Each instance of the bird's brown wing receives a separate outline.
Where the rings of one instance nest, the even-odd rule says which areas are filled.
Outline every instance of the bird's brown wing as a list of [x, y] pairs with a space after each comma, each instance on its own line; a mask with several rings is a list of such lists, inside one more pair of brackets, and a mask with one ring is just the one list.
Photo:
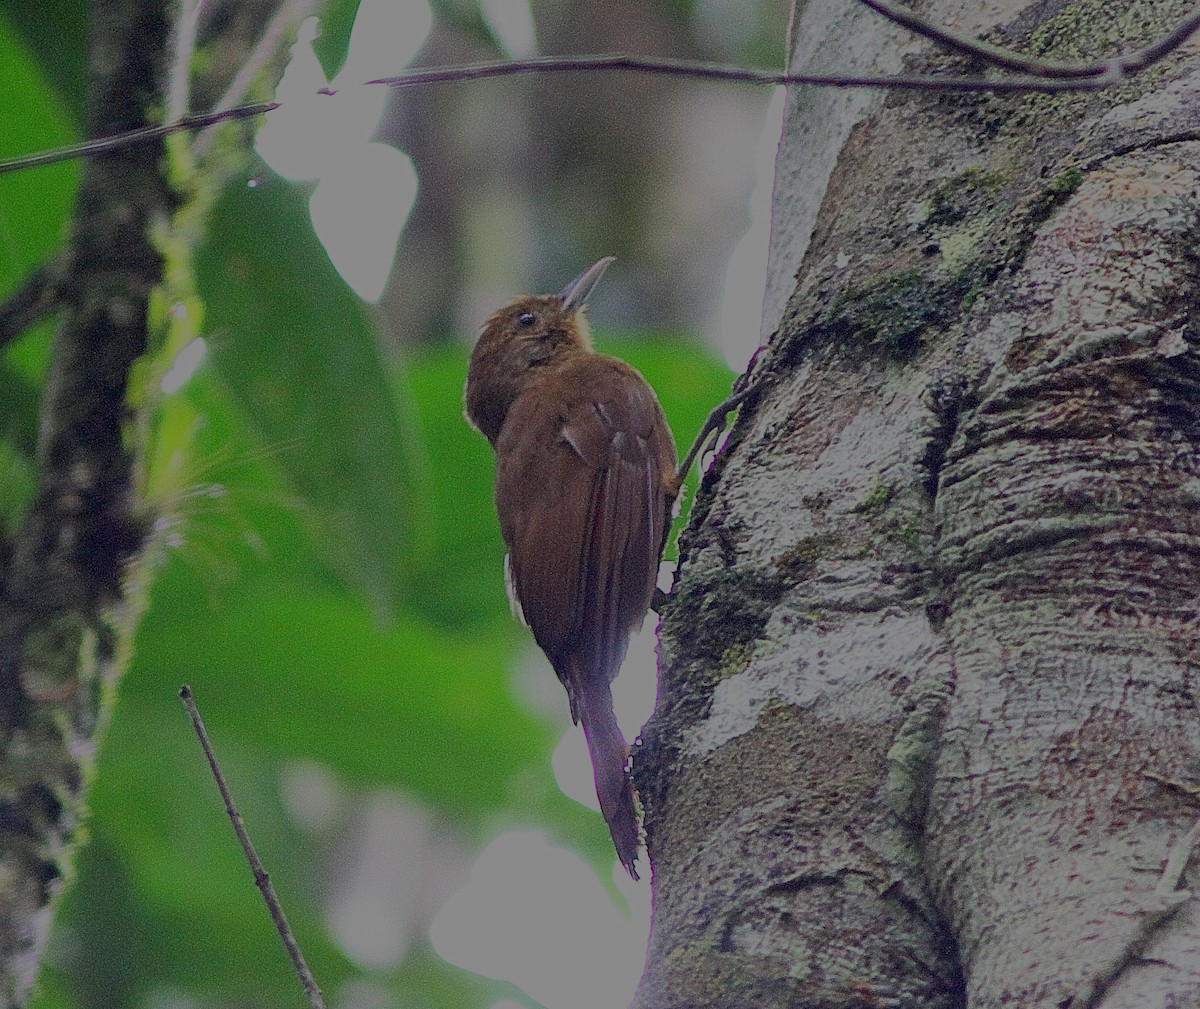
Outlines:
[[674, 446], [654, 394], [637, 372], [615, 359], [589, 356], [558, 390], [569, 389], [569, 395], [548, 397], [532, 386], [513, 404], [497, 444], [496, 496], [502, 531], [510, 552], [511, 582], [525, 619], [572, 694], [572, 714], [579, 714], [575, 691], [565, 674], [569, 656], [591, 675], [611, 681], [623, 660], [630, 633], [640, 625], [651, 599], [674, 490]]

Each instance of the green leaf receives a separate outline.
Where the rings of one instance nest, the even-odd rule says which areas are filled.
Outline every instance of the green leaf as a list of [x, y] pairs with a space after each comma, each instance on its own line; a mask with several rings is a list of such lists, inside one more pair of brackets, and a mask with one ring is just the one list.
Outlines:
[[328, 80], [332, 80], [345, 63], [352, 28], [359, 6], [359, 0], [325, 0], [320, 15], [320, 31], [313, 44], [313, 49]]
[[25, 1], [6, 4], [2, 15], [39, 67], [45, 80], [54, 93], [56, 104], [67, 113], [73, 127], [82, 122], [85, 87], [85, 46], [87, 30], [87, 6], [75, 0], [40, 0], [36, 3]]
[[502, 624], [489, 635], [455, 636], [402, 613], [394, 626], [381, 628], [361, 602], [336, 592], [247, 578], [203, 600], [189, 596], [167, 599], [158, 593], [140, 631], [133, 678], [125, 684], [122, 703], [150, 706], [170, 717], [177, 685], [190, 682], [215, 723], [279, 757], [304, 757], [325, 762], [339, 775], [359, 782], [400, 787], [440, 807], [472, 818], [505, 805], [512, 776], [539, 760], [551, 746], [548, 728], [512, 701], [508, 684], [515, 629]]
[[315, 238], [301, 191], [264, 171], [253, 186], [232, 184], [218, 201], [197, 264], [197, 288], [205, 303], [212, 364], [247, 425], [266, 445], [275, 447], [294, 490], [304, 501], [309, 534], [341, 581], [365, 594], [377, 614], [390, 614], [396, 605], [398, 582], [426, 542], [426, 517], [417, 507], [419, 489], [391, 390], [363, 304], [341, 281]]
[[[46, 260], [62, 241], [80, 175], [79, 162], [67, 162], [0, 175], [0, 298], [6, 297], [34, 267]], [[8, 13], [0, 15], [0, 92], [5, 98], [4, 130], [0, 146], [0, 160], [38, 152], [75, 142], [79, 137], [47, 78], [12, 27]]]
[[206, 365], [179, 392], [163, 398], [156, 424], [153, 455], [148, 462], [152, 512], [159, 535], [171, 551], [171, 563], [155, 578], [154, 595], [168, 601], [180, 598], [206, 600], [229, 584], [267, 572], [272, 579], [327, 577], [328, 568], [318, 545], [309, 535], [305, 504], [291, 488], [286, 465], [289, 447], [266, 444], [246, 427], [219, 377]]
[[17, 528], [36, 492], [36, 480], [33, 463], [29, 457], [20, 453], [6, 439], [0, 438], [0, 538], [5, 538], [13, 530]]
[[416, 351], [405, 358], [400, 381], [402, 398], [411, 404], [416, 418], [414, 448], [419, 451], [427, 477], [425, 484], [432, 531], [432, 547], [414, 570], [407, 598], [412, 609], [443, 625], [467, 628], [506, 617], [508, 610], [502, 574], [504, 550], [492, 500], [493, 453], [486, 440], [469, 426], [463, 415], [463, 393], [467, 360], [463, 349], [442, 347]]
[[37, 433], [39, 390], [32, 382], [8, 366], [6, 362], [0, 361], [0, 440], [8, 443], [31, 461], [34, 453]]

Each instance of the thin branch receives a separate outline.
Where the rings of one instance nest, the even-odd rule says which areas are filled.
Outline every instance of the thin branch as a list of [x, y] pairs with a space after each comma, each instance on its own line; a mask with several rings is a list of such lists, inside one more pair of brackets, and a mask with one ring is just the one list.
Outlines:
[[858, 2], [912, 33], [926, 38], [954, 52], [983, 60], [995, 67], [1050, 79], [1091, 77], [1098, 75], [1093, 65], [1073, 65], [1052, 61], [1042, 61], [963, 36], [929, 22], [907, 9], [886, 0], [858, 0]]
[[[934, 24], [890, 0], [857, 0], [864, 6], [906, 29], [954, 52], [986, 62], [989, 66], [1053, 80], [1073, 80], [1083, 78], [1122, 76], [1130, 71], [1125, 61], [1133, 61], [1139, 68], [1150, 65], [1145, 60], [1146, 54], [1160, 43], [1111, 60], [1099, 60], [1090, 64], [1068, 64], [1055, 60], [1041, 60], [969, 38]], [[1183, 20], [1181, 26], [1190, 25], [1180, 41], [1190, 35], [1200, 23], [1200, 13]], [[1153, 57], [1160, 60], [1170, 49]], [[1180, 29], [1171, 31], [1172, 37]]]
[[1165, 899], [1180, 896], [1179, 884], [1200, 842], [1200, 820], [1188, 832], [1171, 846], [1155, 893]]
[[1012, 51], [968, 38], [931, 23], [905, 8], [886, 0], [858, 0], [862, 4], [904, 28], [955, 52], [982, 60], [991, 66], [1049, 80], [1101, 79], [1108, 82], [1140, 71], [1168, 55], [1200, 27], [1200, 8], [1179, 22], [1171, 32], [1147, 46], [1128, 54], [1080, 65], [1028, 57]]
[[199, 740], [224, 803], [226, 810], [253, 874], [256, 885], [261, 892], [282, 941], [290, 957], [312, 1009], [326, 1009], [323, 996], [303, 956], [266, 871], [260, 861], [232, 799], [202, 719], [188, 686], [184, 685], [178, 692]]
[[1175, 889], [1200, 841], [1200, 823], [1196, 823], [1188, 833], [1171, 846], [1159, 883], [1153, 895], [1163, 901], [1162, 906], [1146, 913], [1131, 937], [1109, 964], [1096, 973], [1069, 1004], [1067, 1009], [1098, 1009], [1107, 994], [1128, 969], [1142, 960], [1151, 944], [1161, 931], [1189, 902], [1191, 893]]
[[830, 74], [802, 74], [760, 70], [665, 57], [639, 56], [620, 52], [559, 57], [540, 57], [517, 61], [497, 61], [441, 67], [417, 68], [393, 76], [371, 80], [366, 84], [383, 84], [396, 88], [455, 81], [475, 81], [506, 76], [572, 72], [625, 71], [685, 78], [742, 83], [764, 86], [789, 85], [965, 92], [984, 91], [1027, 93], [1096, 90], [1108, 86], [1113, 76], [1121, 73], [1120, 58], [1088, 66], [1088, 72], [1075, 79], [1050, 79], [1034, 76], [995, 78], [980, 76], [939, 76], [909, 75], [849, 76]]
[[174, 120], [184, 115], [189, 105], [192, 57], [203, 0], [184, 0], [176, 24], [167, 95], [167, 113], [169, 119]]
[[278, 102], [262, 102], [237, 107], [217, 112], [210, 112], [188, 116], [163, 125], [135, 129], [80, 143], [35, 154], [0, 161], [0, 174], [81, 158], [90, 158], [112, 153], [138, 145], [155, 141], [176, 133], [202, 128], [217, 123], [248, 118], [263, 114], [280, 106]]
[[1160, 60], [1180, 46], [1195, 32], [1200, 24], [1200, 10], [1197, 13], [1183, 20], [1170, 32], [1155, 42], [1127, 56], [1117, 57], [1115, 60], [1126, 74], [1136, 73]]
[[54, 263], [47, 263], [33, 270], [0, 307], [0, 350], [25, 331], [31, 325], [54, 310], [58, 304], [57, 271]]
[[[1177, 889], [1200, 843], [1200, 821], [1196, 821], [1188, 832], [1171, 844], [1158, 882], [1152, 894], [1163, 903], [1161, 907], [1147, 912], [1132, 936], [1110, 963], [1095, 974], [1069, 1004], [1067, 1009], [1097, 1009], [1108, 992], [1123, 974], [1142, 959], [1151, 942], [1192, 898], [1191, 892]], [[1200, 790], [1154, 773], [1145, 773], [1145, 777], [1166, 787], [1180, 791], [1196, 800], [1200, 797]]]

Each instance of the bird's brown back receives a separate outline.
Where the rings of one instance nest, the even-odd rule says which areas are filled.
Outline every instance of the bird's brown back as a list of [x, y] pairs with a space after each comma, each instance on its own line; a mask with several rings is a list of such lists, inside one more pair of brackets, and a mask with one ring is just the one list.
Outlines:
[[611, 681], [619, 669], [631, 634], [640, 626], [649, 607], [675, 494], [675, 448], [666, 421], [651, 389], [634, 369], [614, 358], [582, 352], [530, 383], [514, 402], [497, 441], [496, 504], [503, 536], [510, 550], [512, 585], [528, 625], [560, 675], [568, 654], [577, 654], [586, 666]]

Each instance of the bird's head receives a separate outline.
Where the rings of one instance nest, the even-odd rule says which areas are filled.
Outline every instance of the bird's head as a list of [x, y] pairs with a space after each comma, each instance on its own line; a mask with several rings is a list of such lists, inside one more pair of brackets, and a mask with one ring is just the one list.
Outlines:
[[591, 352], [590, 333], [584, 311], [585, 301], [614, 257], [605, 257], [586, 269], [558, 294], [521, 296], [491, 315], [484, 324], [470, 359], [465, 395], [466, 414], [469, 421], [494, 443], [510, 406], [525, 385], [540, 370], [551, 367], [578, 354]]

